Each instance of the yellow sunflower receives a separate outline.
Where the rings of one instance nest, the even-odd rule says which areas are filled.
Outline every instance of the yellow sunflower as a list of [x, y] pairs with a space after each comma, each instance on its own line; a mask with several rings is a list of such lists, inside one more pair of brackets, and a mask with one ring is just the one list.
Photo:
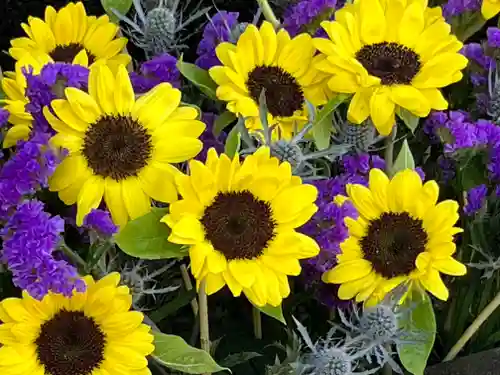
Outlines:
[[264, 146], [241, 162], [238, 155], [232, 160], [225, 154], [218, 156], [213, 148], [209, 150], [206, 164], [196, 161], [190, 161], [190, 175], [178, 175], [176, 179], [182, 199], [170, 205], [170, 213], [162, 219], [172, 230], [169, 241], [190, 246], [191, 269], [199, 287], [201, 280], [207, 279], [207, 294], [214, 294], [227, 284], [234, 296], [239, 296], [243, 292], [251, 302], [258, 306], [269, 304], [277, 307], [290, 293], [287, 275], [299, 275], [301, 271], [300, 259], [316, 256], [320, 249], [313, 239], [294, 230], [308, 221], [317, 210], [315, 203], [317, 192], [315, 186], [303, 184], [300, 178], [292, 175], [290, 163], [281, 163], [275, 158], [270, 156], [269, 148]]
[[17, 61], [27, 55], [38, 56], [48, 56], [52, 62], [63, 62], [89, 66], [95, 63], [104, 63], [115, 66], [122, 64], [127, 65], [130, 61], [130, 55], [120, 53], [128, 42], [125, 37], [116, 38], [120, 26], [110, 22], [108, 15], [104, 15], [98, 18], [94, 16], [87, 16], [83, 2], [69, 4], [57, 11], [51, 6], [46, 7], [44, 20], [36, 17], [29, 17], [28, 24], [23, 23], [22, 26], [27, 36], [13, 39], [8, 53]]
[[2, 375], [60, 375], [64, 374], [107, 375], [151, 375], [146, 357], [154, 351], [153, 338], [149, 326], [143, 324], [143, 314], [136, 311], [130, 311], [132, 300], [128, 286], [118, 286], [120, 279], [119, 273], [112, 273], [96, 282], [89, 276], [83, 279], [87, 286], [86, 292], [74, 292], [72, 297], [49, 293], [40, 301], [30, 297], [26, 291], [21, 298], [8, 298], [0, 302], [0, 371]]
[[314, 38], [314, 44], [324, 57], [316, 64], [316, 68], [330, 75], [327, 85], [333, 92], [354, 94], [348, 109], [348, 119], [358, 125], [370, 116], [381, 135], [388, 135], [395, 124], [395, 112], [401, 108], [405, 109], [419, 117], [426, 117], [431, 109], [442, 110], [446, 109], [448, 104], [439, 89], [458, 81], [462, 78], [461, 70], [467, 66], [467, 59], [459, 53], [462, 43], [454, 36], [450, 34], [450, 25], [446, 23], [439, 8], [427, 8], [427, 0], [355, 0], [353, 4], [349, 4], [337, 12], [334, 21], [325, 21], [321, 24], [329, 38]]
[[217, 98], [228, 102], [227, 110], [247, 118], [246, 125], [250, 130], [263, 129], [259, 116], [259, 99], [262, 91], [265, 90], [269, 126], [276, 125], [282, 138], [290, 138], [295, 127], [301, 128], [307, 121], [306, 100], [316, 105], [324, 103], [326, 99], [324, 91], [323, 75], [312, 67], [315, 51], [311, 37], [305, 33], [291, 39], [286, 30], [282, 29], [277, 33], [269, 22], [264, 22], [259, 30], [255, 25], [249, 25], [240, 37], [236, 45], [227, 42], [219, 44], [216, 49], [216, 53], [223, 66], [212, 67], [209, 71], [210, 75], [219, 86], [217, 90]]
[[438, 203], [439, 187], [435, 181], [429, 181], [424, 184], [416, 171], [407, 169], [399, 172], [390, 180], [380, 169], [371, 169], [369, 177], [369, 187], [356, 184], [347, 185], [348, 196], [359, 213], [359, 219], [344, 218], [350, 235], [340, 246], [342, 252], [337, 257], [338, 264], [323, 275], [323, 282], [341, 284], [338, 293], [339, 298], [346, 300], [354, 298], [359, 302], [364, 301], [369, 306], [379, 303], [386, 294], [400, 284], [413, 282], [418, 283], [438, 298], [445, 301], [448, 297], [448, 290], [440, 276], [440, 272], [450, 275], [460, 276], [466, 274], [466, 267], [452, 257], [456, 249], [453, 236], [463, 230], [453, 226], [459, 218], [457, 201], [449, 200]]
[[115, 223], [122, 226], [128, 221], [148, 213], [151, 208], [151, 199], [168, 203], [177, 200], [177, 191], [174, 181], [174, 175], [179, 172], [171, 163], [183, 162], [197, 155], [202, 150], [202, 143], [198, 138], [205, 129], [205, 124], [197, 120], [199, 113], [194, 107], [180, 106], [181, 92], [167, 83], [161, 83], [136, 101], [127, 69], [122, 65], [115, 76], [106, 65], [98, 65], [91, 68], [89, 76], [89, 93], [73, 88], [65, 88], [66, 99], [56, 99], [50, 104], [56, 116], [45, 106], [44, 114], [53, 129], [58, 132], [51, 140], [52, 144], [69, 150], [69, 154], [58, 167], [49, 181], [49, 190], [59, 192], [60, 199], [68, 205], [77, 203], [77, 224], [81, 225], [85, 216], [94, 208], [98, 207], [103, 197]]
[[496, 0], [482, 0], [481, 11], [482, 16], [487, 20], [491, 19], [492, 18], [497, 15], [500, 11], [500, 1]]
[[42, 56], [35, 57], [28, 55], [15, 63], [15, 72], [4, 72], [4, 77], [1, 83], [3, 92], [7, 98], [0, 100], [0, 102], [5, 103], [4, 107], [9, 113], [9, 123], [13, 125], [8, 130], [3, 141], [3, 147], [8, 148], [16, 145], [17, 141], [21, 140], [25, 140], [29, 137], [32, 127], [33, 116], [24, 109], [29, 102], [29, 100], [25, 95], [27, 84], [25, 76], [23, 72], [23, 68], [31, 68], [34, 74], [38, 74], [44, 65], [50, 62], [48, 57]]

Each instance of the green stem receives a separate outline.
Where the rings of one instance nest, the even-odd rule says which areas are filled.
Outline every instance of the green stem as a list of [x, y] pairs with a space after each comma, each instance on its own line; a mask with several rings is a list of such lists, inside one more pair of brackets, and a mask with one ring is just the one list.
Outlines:
[[494, 298], [481, 312], [472, 323], [466, 330], [452, 348], [443, 361], [444, 362], [453, 360], [477, 331], [478, 331], [481, 326], [489, 317], [500, 305], [500, 291]]
[[255, 307], [254, 306], [252, 312], [254, 331], [254, 335], [256, 339], [262, 339], [262, 327], [261, 314], [259, 310]]
[[[199, 295], [198, 300], [199, 308], [200, 330], [200, 338], [201, 348], [208, 353], [210, 353], [209, 325], [208, 310], [208, 300], [206, 292], [206, 279], [203, 279], [200, 284], [198, 293]], [[210, 373], [206, 373], [203, 375], [211, 375]]]
[[396, 137], [397, 130], [397, 126], [394, 126], [390, 134], [385, 140], [385, 150], [384, 157], [386, 165], [385, 169], [388, 175], [392, 175], [393, 166], [394, 160], [394, 141]]
[[80, 268], [84, 271], [87, 269], [87, 264], [83, 258], [82, 258], [72, 249], [63, 241], [62, 241], [60, 245], [60, 248], [66, 256]]
[[[181, 264], [180, 268], [181, 274], [186, 290], [189, 291], [193, 289], [193, 285], [192, 284], [191, 279], [187, 270], [187, 268], [185, 264]], [[199, 311], [198, 303], [195, 297], [191, 302], [191, 305], [195, 318], [198, 314], [198, 309]]]
[[275, 28], [276, 29], [280, 27], [280, 22], [277, 18], [268, 1], [269, 0], [257, 0], [257, 2], [259, 6], [262, 10], [262, 12], [266, 20], [270, 22]]

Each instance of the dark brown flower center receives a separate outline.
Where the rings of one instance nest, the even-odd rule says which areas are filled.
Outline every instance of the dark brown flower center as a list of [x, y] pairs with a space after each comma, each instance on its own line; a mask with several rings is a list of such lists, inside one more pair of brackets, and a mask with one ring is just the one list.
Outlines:
[[281, 68], [276, 66], [258, 66], [248, 75], [247, 85], [251, 98], [253, 98], [258, 104], [262, 90], [265, 90], [266, 103], [268, 111], [274, 116], [287, 117], [292, 116], [295, 112], [303, 107], [304, 99], [303, 91], [301, 87], [293, 76]]
[[276, 224], [272, 216], [272, 210], [268, 203], [258, 199], [248, 191], [234, 192], [219, 193], [210, 206], [206, 208], [201, 221], [204, 227], [206, 237], [212, 244], [216, 250], [221, 252], [228, 260], [239, 259], [252, 259], [260, 256], [274, 236], [274, 231]]
[[37, 352], [38, 360], [45, 368], [46, 373], [50, 375], [91, 375], [94, 369], [98, 368], [104, 359], [104, 349], [106, 341], [105, 335], [93, 319], [88, 317], [82, 311], [71, 311], [61, 310], [51, 319], [42, 325], [39, 336], [35, 341]]
[[[79, 43], [71, 43], [67, 45], [59, 45], [49, 54], [55, 62], [72, 63], [76, 55], [83, 49], [85, 49], [84, 46]], [[90, 51], [86, 50], [89, 65], [91, 65], [96, 59], [94, 55]]]
[[420, 253], [425, 251], [425, 247], [429, 238], [423, 227], [422, 220], [412, 218], [408, 213], [383, 213], [379, 218], [372, 221], [369, 225], [367, 233], [360, 241], [361, 248], [364, 254], [364, 258], [371, 262], [375, 271], [383, 276], [387, 278], [408, 274], [415, 269], [415, 260]]
[[420, 70], [421, 64], [419, 55], [409, 48], [394, 42], [383, 42], [364, 46], [356, 54], [356, 58], [365, 68], [370, 74], [380, 78], [383, 85], [404, 84], [410, 84], [412, 80]]
[[146, 166], [151, 156], [153, 148], [151, 135], [147, 131], [140, 123], [128, 116], [117, 115], [113, 116], [106, 115], [90, 126], [85, 135], [82, 153], [85, 157], [89, 166], [95, 174], [104, 177], [110, 177], [116, 180], [121, 180], [132, 176], [136, 176], [141, 169]]

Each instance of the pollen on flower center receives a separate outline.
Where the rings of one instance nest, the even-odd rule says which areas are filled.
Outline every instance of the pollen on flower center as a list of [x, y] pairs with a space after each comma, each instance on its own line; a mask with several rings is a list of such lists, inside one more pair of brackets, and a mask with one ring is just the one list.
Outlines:
[[372, 221], [369, 226], [367, 233], [360, 241], [360, 243], [365, 259], [371, 262], [376, 272], [387, 278], [408, 274], [415, 269], [415, 260], [420, 253], [425, 251], [425, 247], [428, 240], [428, 236], [423, 227], [422, 220], [412, 218], [407, 212], [401, 213], [383, 213], [379, 218]]
[[270, 205], [256, 197], [248, 191], [239, 192], [222, 192], [217, 195], [211, 205], [207, 207], [201, 220], [205, 230], [207, 240], [211, 242], [215, 249], [223, 254], [227, 260], [240, 259], [252, 259], [260, 255], [274, 237], [274, 231], [276, 224], [273, 219]]
[[262, 90], [265, 90], [266, 103], [268, 111], [274, 116], [287, 117], [292, 116], [294, 112], [302, 108], [304, 101], [304, 96], [302, 88], [294, 77], [289, 73], [277, 66], [259, 66], [249, 73], [248, 79], [246, 84], [250, 95], [258, 104]]
[[356, 58], [370, 74], [380, 78], [383, 85], [404, 84], [410, 84], [412, 80], [420, 70], [421, 64], [419, 55], [411, 49], [405, 46], [392, 42], [383, 42], [364, 46], [356, 54]]
[[143, 126], [135, 120], [128, 116], [117, 115], [113, 116], [108, 115], [101, 118], [94, 124], [89, 127], [85, 135], [82, 153], [86, 159], [89, 166], [95, 174], [105, 177], [110, 177], [118, 181], [132, 176], [136, 176], [141, 169], [146, 166], [151, 156], [153, 148], [151, 136]]
[[38, 360], [45, 368], [47, 374], [52, 375], [90, 375], [101, 363], [104, 359], [104, 349], [106, 341], [106, 337], [94, 320], [88, 317], [82, 311], [72, 311], [62, 310], [41, 326], [39, 335], [35, 342]]
[[[72, 63], [75, 56], [83, 49], [85, 49], [84, 46], [79, 43], [71, 43], [67, 45], [58, 45], [54, 50], [49, 53], [53, 60], [57, 62]], [[86, 51], [88, 57], [88, 62], [90, 66], [95, 60], [95, 56], [87, 50]]]

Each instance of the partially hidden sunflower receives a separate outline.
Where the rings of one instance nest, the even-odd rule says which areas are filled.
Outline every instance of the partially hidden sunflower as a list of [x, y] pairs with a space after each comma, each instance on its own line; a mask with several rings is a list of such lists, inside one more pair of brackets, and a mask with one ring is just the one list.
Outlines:
[[9, 113], [9, 117], [8, 122], [12, 125], [6, 133], [3, 142], [3, 147], [8, 148], [16, 145], [17, 141], [22, 140], [26, 140], [29, 136], [31, 132], [33, 119], [31, 114], [25, 110], [29, 100], [25, 95], [25, 91], [27, 86], [26, 78], [23, 72], [23, 68], [31, 68], [34, 74], [38, 74], [44, 65], [50, 62], [49, 56], [39, 56], [35, 57], [28, 55], [15, 63], [15, 72], [5, 72], [1, 82], [2, 89], [5, 95], [5, 99], [0, 100], [1, 103], [5, 103], [4, 107]]
[[481, 13], [483, 17], [487, 20], [488, 20], [492, 18], [497, 15], [500, 11], [500, 1], [498, 0], [482, 0], [481, 7]]
[[23, 22], [22, 26], [27, 36], [13, 39], [8, 53], [17, 61], [27, 55], [48, 57], [52, 62], [62, 62], [90, 66], [95, 63], [105, 63], [110, 66], [127, 65], [131, 59], [128, 54], [121, 53], [127, 43], [127, 39], [123, 37], [116, 37], [120, 27], [110, 21], [108, 16], [104, 15], [98, 18], [94, 16], [88, 16], [82, 2], [71, 3], [57, 11], [51, 6], [46, 7], [44, 20], [37, 17], [29, 17], [27, 24]]
[[435, 181], [428, 181], [424, 184], [416, 171], [408, 169], [398, 172], [391, 180], [380, 169], [371, 169], [369, 177], [369, 187], [357, 184], [347, 184], [348, 196], [360, 215], [357, 220], [348, 217], [344, 219], [350, 236], [340, 245], [342, 253], [337, 256], [338, 264], [332, 269], [323, 274], [323, 282], [341, 284], [338, 293], [339, 298], [346, 300], [354, 298], [359, 302], [364, 301], [369, 307], [381, 301], [387, 293], [403, 283], [417, 283], [441, 300], [447, 300], [449, 293], [439, 273], [458, 276], [466, 274], [466, 267], [452, 257], [456, 249], [453, 236], [463, 230], [454, 226], [459, 218], [458, 203], [452, 200], [448, 200], [438, 203], [439, 187]]
[[132, 300], [128, 286], [118, 286], [120, 279], [119, 273], [112, 273], [96, 282], [90, 277], [83, 278], [88, 290], [84, 292], [74, 292], [72, 297], [49, 293], [40, 301], [30, 297], [27, 292], [23, 292], [22, 298], [8, 298], [0, 302], [0, 370], [3, 375], [71, 375], [151, 375], [146, 357], [154, 351], [153, 338], [149, 326], [143, 324], [143, 314], [136, 311], [130, 311]]
[[313, 185], [302, 184], [300, 177], [292, 176], [290, 163], [285, 162], [280, 164], [277, 158], [271, 157], [269, 148], [262, 147], [241, 162], [238, 155], [231, 160], [225, 153], [218, 156], [213, 148], [209, 150], [206, 164], [194, 160], [189, 162], [190, 175], [178, 175], [176, 179], [182, 199], [170, 205], [170, 213], [162, 219], [171, 229], [170, 242], [188, 245], [192, 271], [199, 289], [201, 280], [206, 280], [206, 294], [213, 294], [227, 285], [235, 297], [243, 292], [250, 301], [257, 306], [270, 305], [277, 306], [290, 292], [287, 275], [299, 275], [301, 271], [300, 259], [316, 256], [320, 250], [316, 241], [294, 230], [309, 220], [318, 209], [314, 202], [318, 192]]
[[355, 0], [353, 4], [347, 5], [335, 13], [335, 21], [325, 21], [321, 23], [329, 38], [314, 38], [314, 45], [321, 53], [322, 59], [316, 64], [316, 68], [329, 75], [327, 85], [332, 92], [354, 94], [350, 103], [348, 111], [348, 119], [356, 124], [360, 124], [370, 116], [377, 130], [383, 135], [389, 135], [395, 123], [395, 112], [404, 109], [419, 117], [426, 117], [431, 109], [442, 110], [446, 109], [448, 104], [439, 89], [460, 80], [462, 76], [461, 70], [467, 66], [467, 59], [459, 52], [463, 45], [455, 36], [450, 34], [450, 26], [441, 15], [441, 8], [427, 8], [427, 0]]
[[65, 88], [66, 99], [57, 99], [50, 102], [55, 115], [45, 106], [44, 115], [57, 134], [50, 139], [52, 144], [69, 150], [69, 154], [57, 168], [49, 181], [49, 190], [58, 192], [60, 199], [68, 205], [77, 203], [77, 224], [82, 225], [84, 217], [104, 199], [115, 223], [122, 227], [127, 221], [148, 213], [151, 209], [151, 200], [169, 203], [178, 199], [173, 175], [180, 172], [171, 164], [182, 162], [194, 157], [201, 151], [203, 144], [198, 138], [205, 129], [205, 124], [197, 119], [199, 115], [198, 110], [192, 107], [180, 106], [181, 92], [167, 83], [162, 83], [136, 100], [127, 69], [122, 65], [115, 76], [106, 65], [97, 65], [90, 68], [88, 93], [75, 88]]
[[264, 21], [259, 29], [254, 25], [249, 25], [239, 38], [237, 44], [225, 42], [217, 46], [216, 53], [222, 65], [213, 67], [208, 71], [218, 86], [216, 93], [219, 99], [228, 102], [227, 110], [246, 118], [246, 127], [252, 131], [263, 129], [259, 114], [259, 101], [261, 93], [265, 90], [269, 126], [276, 126], [276, 133], [282, 138], [290, 138], [295, 128], [299, 129], [308, 121], [306, 100], [315, 105], [323, 104], [326, 100], [323, 81], [323, 74], [313, 68], [315, 50], [310, 35], [303, 33], [292, 39], [286, 30], [282, 29], [277, 33], [269, 22]]

